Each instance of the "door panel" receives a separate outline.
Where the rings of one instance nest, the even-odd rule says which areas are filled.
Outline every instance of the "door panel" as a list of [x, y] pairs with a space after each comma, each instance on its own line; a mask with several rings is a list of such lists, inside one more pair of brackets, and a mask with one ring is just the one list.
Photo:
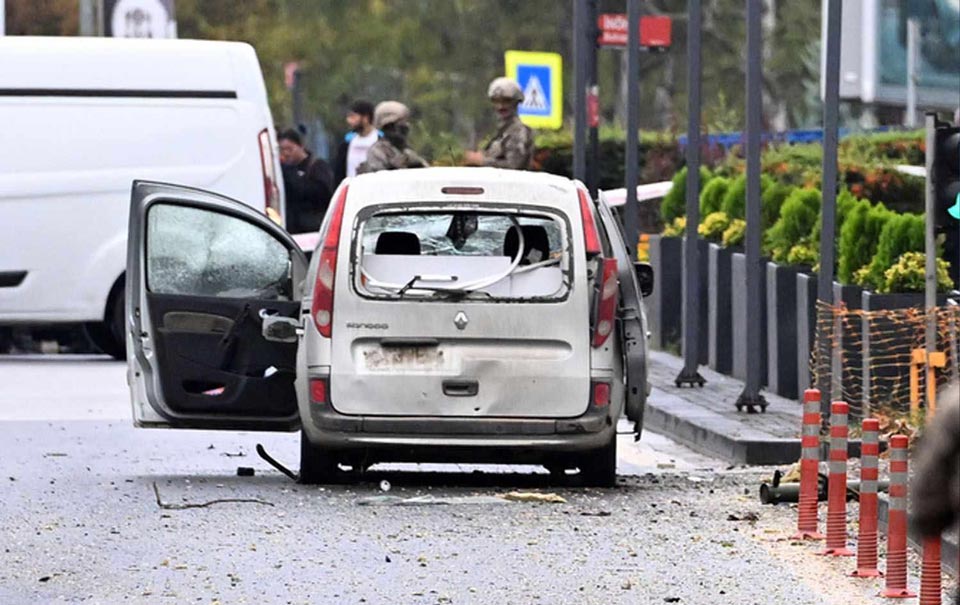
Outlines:
[[262, 335], [263, 316], [299, 317], [299, 286], [305, 274], [306, 262], [294, 240], [265, 216], [236, 201], [210, 193], [172, 185], [138, 182], [133, 189], [128, 247], [127, 316], [132, 354], [129, 359], [135, 421], [141, 425], [193, 428], [233, 428], [249, 430], [295, 430], [299, 425], [294, 384], [297, 343], [268, 342]]

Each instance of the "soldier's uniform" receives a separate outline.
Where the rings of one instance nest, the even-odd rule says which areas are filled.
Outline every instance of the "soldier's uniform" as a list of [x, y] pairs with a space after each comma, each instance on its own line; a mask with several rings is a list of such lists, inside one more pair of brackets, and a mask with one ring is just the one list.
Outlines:
[[532, 159], [534, 146], [532, 130], [521, 122], [520, 118], [515, 114], [501, 123], [496, 133], [483, 149], [484, 166], [522, 170], [529, 168]]
[[357, 167], [357, 174], [367, 173], [385, 170], [428, 167], [429, 163], [406, 145], [406, 138], [409, 127], [408, 123], [410, 111], [404, 104], [394, 101], [385, 101], [377, 105], [374, 112], [374, 127], [382, 131], [384, 136], [374, 143], [368, 151], [366, 160]]
[[385, 138], [381, 138], [368, 150], [367, 159], [357, 169], [357, 174], [396, 169], [429, 167], [429, 163], [410, 148], [400, 149], [396, 147]]

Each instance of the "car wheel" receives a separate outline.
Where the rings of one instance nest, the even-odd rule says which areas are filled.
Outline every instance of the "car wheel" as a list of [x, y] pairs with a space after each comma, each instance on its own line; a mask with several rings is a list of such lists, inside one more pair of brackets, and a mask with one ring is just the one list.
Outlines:
[[107, 305], [106, 321], [84, 323], [84, 330], [87, 336], [100, 351], [116, 359], [121, 361], [126, 359], [126, 343], [124, 327], [125, 303], [125, 294], [122, 281], [114, 288]]
[[588, 452], [582, 457], [579, 465], [581, 482], [584, 486], [597, 487], [613, 487], [616, 482], [617, 443], [615, 433], [608, 443], [599, 449]]
[[337, 460], [332, 456], [330, 451], [315, 445], [310, 441], [305, 432], [301, 430], [301, 446], [299, 482], [303, 484], [326, 484], [335, 482], [340, 472]]

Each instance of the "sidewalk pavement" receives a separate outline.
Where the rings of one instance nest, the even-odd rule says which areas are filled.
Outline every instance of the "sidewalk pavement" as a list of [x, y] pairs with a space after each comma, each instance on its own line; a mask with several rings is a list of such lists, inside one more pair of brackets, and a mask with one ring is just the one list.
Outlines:
[[759, 465], [786, 464], [796, 462], [800, 456], [801, 406], [799, 402], [768, 393], [763, 393], [769, 405], [764, 413], [751, 414], [736, 411], [735, 403], [744, 388], [744, 382], [715, 372], [704, 366], [699, 371], [706, 381], [705, 387], [676, 387], [674, 381], [684, 365], [682, 359], [665, 352], [650, 350], [649, 355], [649, 380], [653, 389], [647, 402], [644, 423], [645, 428], [664, 434], [702, 453], [719, 457], [732, 463]]

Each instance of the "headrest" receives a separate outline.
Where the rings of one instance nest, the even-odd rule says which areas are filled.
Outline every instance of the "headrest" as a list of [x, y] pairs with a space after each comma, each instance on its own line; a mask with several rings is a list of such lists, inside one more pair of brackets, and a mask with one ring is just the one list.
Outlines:
[[415, 233], [394, 231], [395, 232], [384, 232], [379, 235], [375, 248], [375, 254], [382, 255], [421, 255], [420, 241], [418, 237]]
[[[549, 239], [546, 229], [540, 225], [521, 225], [524, 241], [523, 257], [520, 264], [527, 265], [549, 260], [550, 250]], [[507, 232], [504, 242], [503, 253], [512, 259], [516, 257], [519, 247], [519, 233], [516, 226], [512, 226]]]

